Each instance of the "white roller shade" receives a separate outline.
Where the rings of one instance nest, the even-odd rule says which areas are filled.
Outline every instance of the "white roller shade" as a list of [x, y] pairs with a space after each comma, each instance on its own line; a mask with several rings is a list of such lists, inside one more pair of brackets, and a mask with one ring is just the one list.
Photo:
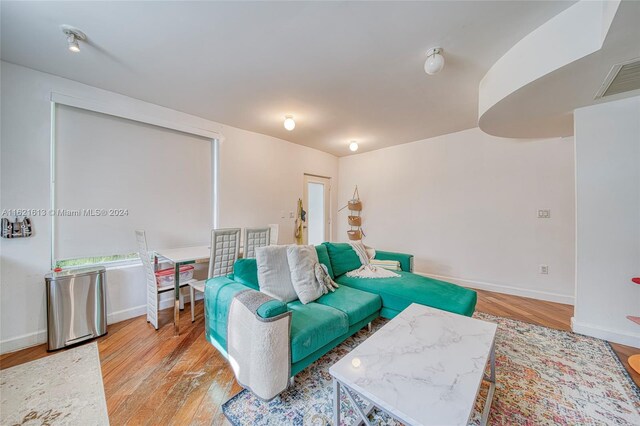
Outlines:
[[[54, 253], [56, 260], [131, 253], [137, 251], [134, 229], [146, 229], [150, 249], [208, 244], [212, 221], [212, 140], [155, 126], [57, 104], [56, 108], [55, 191], [56, 208], [73, 212], [87, 210], [107, 212], [107, 216], [58, 216], [54, 223], [55, 240]], [[127, 215], [119, 215], [119, 210], [127, 210]]]

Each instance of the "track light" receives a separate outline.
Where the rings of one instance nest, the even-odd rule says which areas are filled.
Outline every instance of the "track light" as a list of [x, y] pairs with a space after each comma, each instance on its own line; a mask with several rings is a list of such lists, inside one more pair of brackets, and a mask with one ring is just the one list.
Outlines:
[[83, 41], [86, 40], [86, 35], [81, 31], [76, 28], [72, 27], [68, 25], [61, 25], [62, 32], [67, 36], [68, 49], [72, 52], [76, 53], [80, 52], [80, 48], [79, 41]]
[[80, 52], [80, 47], [75, 35], [71, 34], [67, 39], [68, 45], [68, 49], [73, 52], [75, 53]]
[[442, 55], [443, 49], [438, 47], [430, 49], [427, 53], [427, 59], [424, 65], [424, 69], [427, 74], [432, 75], [436, 74], [442, 70], [444, 66], [444, 58]]
[[288, 116], [285, 116], [284, 124], [284, 128], [289, 131], [292, 131], [295, 127], [296, 124], [291, 115], [286, 115]]

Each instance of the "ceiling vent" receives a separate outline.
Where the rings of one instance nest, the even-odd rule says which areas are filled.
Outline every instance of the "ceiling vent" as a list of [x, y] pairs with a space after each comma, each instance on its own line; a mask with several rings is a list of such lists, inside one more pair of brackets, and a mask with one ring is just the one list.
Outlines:
[[608, 74], [602, 85], [596, 94], [595, 99], [640, 89], [640, 58], [635, 58], [635, 59], [619, 64], [614, 65]]

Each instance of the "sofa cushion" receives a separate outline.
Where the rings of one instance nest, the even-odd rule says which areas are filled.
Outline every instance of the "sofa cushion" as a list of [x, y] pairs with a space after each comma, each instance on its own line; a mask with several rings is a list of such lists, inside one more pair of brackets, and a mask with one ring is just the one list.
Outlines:
[[291, 351], [292, 363], [299, 361], [332, 341], [348, 332], [348, 317], [344, 312], [315, 302], [305, 305], [298, 301], [288, 303], [288, 308], [292, 312], [291, 327]]
[[257, 263], [255, 258], [247, 259], [238, 259], [234, 264], [233, 279], [255, 290], [259, 290], [258, 276], [257, 271]]
[[318, 257], [318, 261], [327, 267], [327, 271], [329, 275], [332, 279], [336, 279], [333, 271], [328, 253], [327, 248], [323, 243], [319, 245], [315, 246]]
[[340, 286], [335, 292], [329, 293], [316, 300], [317, 303], [334, 308], [343, 312], [348, 316], [349, 327], [380, 311], [382, 304], [381, 299], [379, 295], [359, 290], [346, 286]]
[[403, 271], [398, 271], [399, 277], [376, 279], [368, 279], [343, 276], [338, 277], [336, 281], [341, 285], [381, 295], [383, 308], [401, 311], [414, 302], [424, 305], [467, 316], [471, 316], [475, 309], [477, 298], [476, 292], [454, 284]]
[[304, 304], [312, 302], [319, 298], [328, 291], [323, 284], [316, 279], [315, 270], [315, 266], [318, 265], [318, 258], [314, 246], [310, 245], [291, 245], [287, 247], [287, 255], [291, 276], [292, 283], [299, 300]]
[[295, 301], [298, 297], [293, 286], [287, 257], [287, 246], [270, 245], [256, 248], [256, 258], [258, 274], [258, 281], [260, 291], [276, 299], [286, 302]]
[[325, 242], [324, 244], [327, 248], [328, 253], [333, 271], [334, 275], [334, 279], [348, 272], [359, 268], [362, 264], [360, 261], [358, 256], [351, 246], [347, 243], [333, 243]]

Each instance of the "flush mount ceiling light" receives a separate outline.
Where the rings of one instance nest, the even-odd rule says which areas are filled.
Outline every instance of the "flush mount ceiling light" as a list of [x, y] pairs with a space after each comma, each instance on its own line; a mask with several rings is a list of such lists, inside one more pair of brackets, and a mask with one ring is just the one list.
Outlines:
[[355, 141], [351, 141], [349, 148], [352, 152], [356, 152], [358, 150], [359, 146], [357, 142]]
[[424, 65], [424, 70], [428, 75], [432, 75], [436, 74], [442, 70], [444, 66], [444, 58], [442, 55], [443, 49], [438, 47], [430, 49], [427, 53], [427, 58]]
[[80, 52], [80, 47], [78, 41], [82, 41], [86, 40], [86, 36], [83, 32], [78, 29], [68, 25], [62, 25], [61, 28], [63, 33], [66, 35], [68, 44], [68, 49], [73, 52], [76, 53]]
[[292, 131], [295, 127], [296, 124], [291, 115], [286, 115], [288, 116], [285, 116], [284, 124], [284, 128], [289, 131]]

